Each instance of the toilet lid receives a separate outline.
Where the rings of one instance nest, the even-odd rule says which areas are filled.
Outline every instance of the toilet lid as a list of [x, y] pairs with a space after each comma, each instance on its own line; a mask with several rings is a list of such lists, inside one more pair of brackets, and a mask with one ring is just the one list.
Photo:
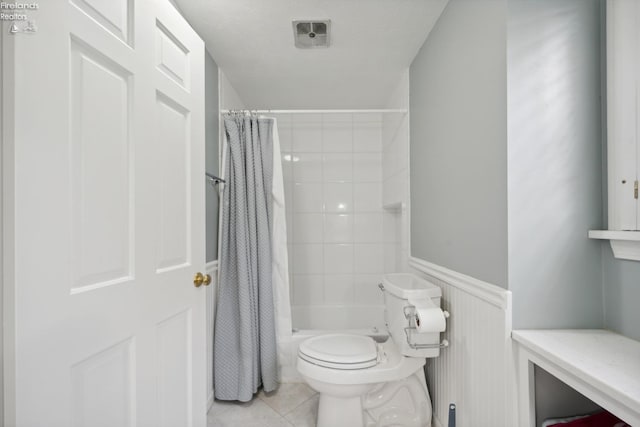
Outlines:
[[378, 350], [375, 342], [371, 337], [351, 334], [333, 334], [331, 335], [321, 335], [306, 340], [301, 343], [299, 349], [299, 356], [310, 363], [335, 369], [363, 369], [377, 365]]

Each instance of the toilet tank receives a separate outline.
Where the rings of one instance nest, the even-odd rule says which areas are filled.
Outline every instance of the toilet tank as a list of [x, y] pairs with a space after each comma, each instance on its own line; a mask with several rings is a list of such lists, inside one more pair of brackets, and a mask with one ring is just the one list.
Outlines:
[[388, 331], [397, 347], [403, 355], [415, 357], [435, 357], [439, 356], [440, 333], [419, 333], [414, 329], [406, 329], [416, 325], [411, 318], [407, 319], [405, 312], [411, 313], [410, 308], [404, 308], [411, 306], [408, 298], [414, 299], [430, 298], [436, 307], [441, 307], [441, 289], [435, 285], [415, 275], [406, 273], [394, 273], [383, 276], [385, 311], [385, 321]]

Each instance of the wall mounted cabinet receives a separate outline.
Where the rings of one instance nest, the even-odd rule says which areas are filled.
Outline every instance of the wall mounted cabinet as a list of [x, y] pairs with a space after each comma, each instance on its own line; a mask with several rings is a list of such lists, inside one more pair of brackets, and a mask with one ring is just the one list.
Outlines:
[[609, 230], [632, 230], [636, 231], [640, 229], [640, 209], [638, 209], [638, 172], [640, 160], [638, 129], [640, 122], [640, 108], [637, 103], [638, 95], [638, 80], [640, 76], [640, 3], [635, 0], [608, 0], [607, 5], [607, 93], [609, 208]]
[[640, 3], [635, 0], [607, 0], [607, 7], [607, 137], [608, 171], [608, 230], [589, 232], [589, 238], [609, 239], [616, 258], [635, 260], [640, 260], [640, 218], [639, 195], [640, 145], [640, 108], [638, 104], [640, 80]]

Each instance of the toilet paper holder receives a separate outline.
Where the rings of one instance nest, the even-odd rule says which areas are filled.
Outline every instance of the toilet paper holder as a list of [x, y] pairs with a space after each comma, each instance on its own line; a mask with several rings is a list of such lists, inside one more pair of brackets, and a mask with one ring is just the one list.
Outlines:
[[[449, 346], [449, 340], [443, 339], [440, 344], [417, 344], [412, 342], [411, 338], [412, 332], [417, 330], [417, 326], [411, 326], [412, 324], [415, 325], [417, 321], [417, 317], [415, 311], [416, 307], [413, 305], [408, 305], [403, 307], [403, 312], [406, 319], [409, 320], [409, 326], [404, 328], [407, 343], [411, 349], [422, 349], [445, 348]], [[450, 317], [450, 313], [444, 309], [443, 311], [444, 316], [446, 320]]]

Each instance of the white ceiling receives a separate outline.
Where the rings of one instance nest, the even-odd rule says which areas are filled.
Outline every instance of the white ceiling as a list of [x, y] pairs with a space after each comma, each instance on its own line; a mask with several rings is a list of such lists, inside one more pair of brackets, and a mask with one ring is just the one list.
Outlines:
[[[204, 40], [209, 51], [248, 108], [286, 109], [291, 108], [383, 108], [395, 88], [440, 15], [448, 0], [174, 0], [183, 14]], [[294, 46], [292, 21], [301, 19], [332, 19], [331, 46], [327, 49], [299, 49]]]

